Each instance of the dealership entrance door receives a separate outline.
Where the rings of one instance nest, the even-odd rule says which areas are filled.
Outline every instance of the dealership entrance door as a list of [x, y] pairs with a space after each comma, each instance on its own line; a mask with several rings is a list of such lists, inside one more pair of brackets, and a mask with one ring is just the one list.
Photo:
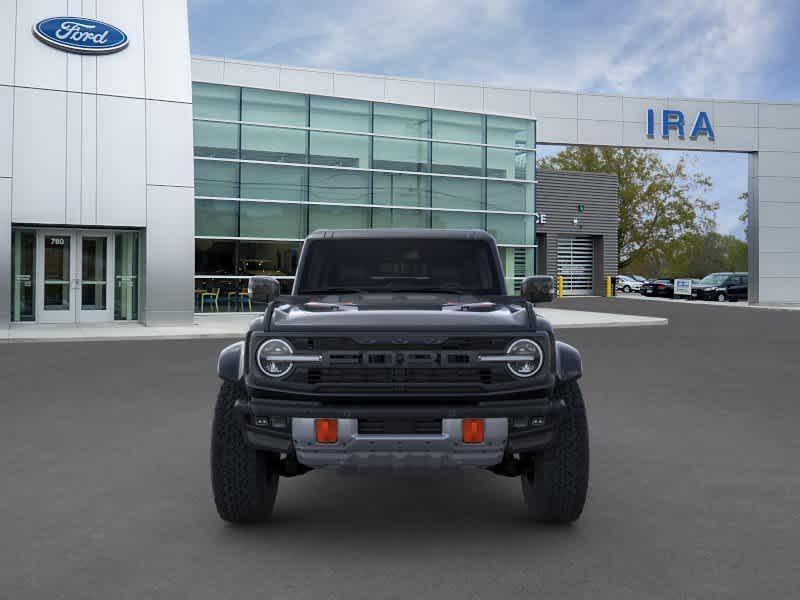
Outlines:
[[109, 259], [112, 254], [113, 235], [107, 232], [56, 230], [39, 230], [37, 238], [37, 262], [41, 267], [37, 269], [36, 290], [38, 321], [42, 323], [63, 323], [109, 321], [113, 320], [114, 294], [112, 265]]
[[84, 323], [138, 320], [138, 271], [139, 255], [138, 232], [56, 228], [35, 229], [24, 226], [12, 228], [12, 285], [11, 320], [44, 323]]
[[564, 277], [564, 295], [570, 296], [591, 295], [593, 291], [594, 251], [594, 242], [591, 236], [579, 236], [575, 237], [559, 236], [557, 244], [557, 269], [558, 275]]

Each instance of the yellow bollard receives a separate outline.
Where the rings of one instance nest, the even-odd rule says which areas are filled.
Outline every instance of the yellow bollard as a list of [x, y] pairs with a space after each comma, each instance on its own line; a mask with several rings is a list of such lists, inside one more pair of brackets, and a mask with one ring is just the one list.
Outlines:
[[565, 297], [564, 296], [564, 277], [562, 276], [558, 276], [557, 281], [557, 294], [559, 298]]
[[606, 297], [612, 297], [613, 293], [612, 284], [612, 277], [608, 276], [606, 278]]

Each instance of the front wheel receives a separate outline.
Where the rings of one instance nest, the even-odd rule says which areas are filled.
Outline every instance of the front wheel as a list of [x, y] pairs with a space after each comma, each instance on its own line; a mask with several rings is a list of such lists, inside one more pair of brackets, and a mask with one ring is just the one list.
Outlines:
[[537, 522], [552, 524], [568, 524], [578, 519], [583, 511], [588, 491], [589, 459], [588, 426], [583, 398], [577, 382], [571, 382], [555, 387], [554, 398], [563, 401], [566, 406], [554, 445], [532, 457], [532, 467], [521, 475], [522, 489], [530, 518]]
[[631, 293], [631, 288], [629, 285], [625, 285], [623, 288], [623, 292], [626, 293]]
[[719, 302], [725, 302], [727, 299], [726, 295], [723, 293], [719, 293], [717, 296], [716, 300]]
[[238, 524], [250, 524], [264, 522], [271, 517], [279, 482], [279, 455], [273, 453], [256, 451], [247, 445], [233, 410], [236, 399], [247, 399], [247, 389], [240, 383], [223, 382], [218, 396], [212, 428], [211, 451], [211, 480], [214, 499], [218, 514], [223, 520]]

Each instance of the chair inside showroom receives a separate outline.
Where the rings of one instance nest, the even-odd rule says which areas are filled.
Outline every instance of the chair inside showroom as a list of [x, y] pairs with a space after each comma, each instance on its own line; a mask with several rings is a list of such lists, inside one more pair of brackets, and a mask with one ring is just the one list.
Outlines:
[[246, 306], [249, 312], [253, 312], [252, 303], [252, 298], [250, 293], [247, 288], [239, 289], [238, 295], [240, 307], [243, 312]]
[[215, 288], [211, 291], [205, 291], [201, 293], [200, 301], [200, 311], [203, 312], [206, 305], [209, 305], [212, 310], [219, 313], [219, 306], [218, 301], [220, 292], [220, 288]]

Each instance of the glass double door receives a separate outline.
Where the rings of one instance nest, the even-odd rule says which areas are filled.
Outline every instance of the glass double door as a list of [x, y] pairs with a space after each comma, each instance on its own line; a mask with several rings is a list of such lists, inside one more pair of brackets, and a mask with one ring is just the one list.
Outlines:
[[37, 271], [36, 292], [38, 321], [42, 323], [62, 323], [112, 321], [114, 316], [113, 260], [113, 236], [109, 232], [41, 230], [37, 236], [37, 264], [41, 266]]

